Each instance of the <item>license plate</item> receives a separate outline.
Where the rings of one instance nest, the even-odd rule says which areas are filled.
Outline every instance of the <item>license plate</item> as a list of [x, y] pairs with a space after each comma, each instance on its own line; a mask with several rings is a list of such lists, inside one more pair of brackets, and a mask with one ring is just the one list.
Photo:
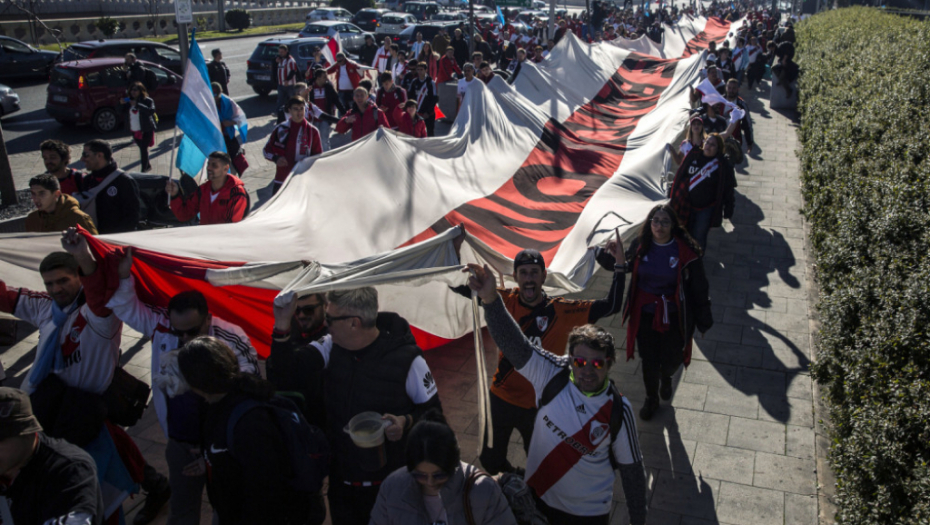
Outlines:
[[57, 102], [66, 103], [68, 102], [68, 98], [67, 96], [59, 95], [54, 95], [53, 97], [53, 101]]
[[271, 80], [271, 76], [269, 75], [255, 75], [255, 79], [261, 81], [269, 81]]

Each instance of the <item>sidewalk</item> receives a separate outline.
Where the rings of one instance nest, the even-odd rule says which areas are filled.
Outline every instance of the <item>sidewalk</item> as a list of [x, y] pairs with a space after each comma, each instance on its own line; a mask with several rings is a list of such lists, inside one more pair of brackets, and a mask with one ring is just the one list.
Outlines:
[[[637, 421], [648, 479], [649, 524], [708, 525], [817, 524], [822, 504], [818, 504], [818, 463], [815, 445], [814, 397], [808, 368], [811, 360], [808, 256], [802, 216], [794, 115], [768, 110], [768, 93], [746, 94], [754, 124], [757, 145], [744, 165], [737, 169], [737, 204], [733, 219], [711, 233], [705, 265], [709, 277], [715, 324], [703, 339], [698, 334], [690, 367], [676, 374], [674, 396], [650, 422]], [[464, 461], [477, 461], [476, 370], [470, 335], [457, 344], [425, 354], [434, 374], [445, 413], [459, 437]], [[167, 472], [164, 456], [165, 439], [151, 409], [131, 432], [148, 460], [162, 473]], [[625, 363], [621, 360], [610, 374], [638, 412], [645, 398], [638, 358]], [[130, 372], [149, 381], [149, 346], [141, 335], [124, 328], [123, 361]], [[273, 175], [272, 166], [260, 157], [261, 143], [247, 146], [250, 168], [245, 179], [251, 193], [266, 187]], [[32, 362], [37, 334], [33, 332], [0, 355], [10, 374]], [[629, 524], [622, 490], [618, 481], [611, 524]], [[171, 135], [158, 134], [154, 173], [167, 173], [168, 156], [162, 148]], [[601, 272], [584, 296], [590, 298], [604, 297], [610, 284], [609, 276]], [[626, 333], [619, 316], [605, 320], [622, 349]], [[13, 159], [15, 174], [28, 167], [36, 174], [42, 169], [37, 154], [34, 159]], [[139, 155], [134, 147], [119, 150], [119, 165], [132, 169]], [[526, 464], [516, 433], [508, 454], [514, 465]], [[496, 363], [496, 351], [486, 337], [489, 374]], [[250, 129], [274, 125], [269, 118], [250, 120]], [[205, 503], [202, 524], [210, 524], [209, 506]], [[130, 511], [143, 501], [139, 497], [125, 506]], [[255, 137], [267, 136], [269, 129], [256, 129]], [[165, 523], [166, 508], [155, 523]]]

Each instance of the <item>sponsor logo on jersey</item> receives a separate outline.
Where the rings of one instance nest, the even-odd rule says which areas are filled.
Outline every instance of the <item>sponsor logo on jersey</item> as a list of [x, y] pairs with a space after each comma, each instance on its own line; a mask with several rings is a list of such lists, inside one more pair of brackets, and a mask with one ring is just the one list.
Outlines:
[[581, 405], [576, 406], [576, 411], [582, 414], [586, 414], [586, 410], [584, 404], [579, 404]]
[[669, 262], [670, 267], [672, 268], [676, 268], [680, 259], [677, 257], [670, 257]]
[[427, 392], [431, 391], [432, 387], [435, 383], [434, 379], [432, 375], [431, 371], [428, 371], [423, 378], [423, 383], [424, 387], [427, 391]]
[[536, 319], [537, 327], [542, 333], [548, 328], [549, 318], [546, 316], [539, 316]]

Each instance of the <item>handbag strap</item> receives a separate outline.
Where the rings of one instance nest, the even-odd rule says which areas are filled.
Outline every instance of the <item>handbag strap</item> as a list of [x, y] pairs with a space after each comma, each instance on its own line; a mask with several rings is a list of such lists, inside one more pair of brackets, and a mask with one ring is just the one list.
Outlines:
[[94, 187], [81, 193], [84, 198], [80, 199], [81, 208], [84, 209], [90, 202], [94, 201], [99, 193], [113, 182], [116, 178], [124, 173], [122, 169], [116, 168], [114, 171], [101, 181], [101, 183]]
[[469, 475], [465, 482], [463, 490], [463, 506], [467, 525], [476, 525], [470, 500], [470, 494], [472, 489], [477, 482], [478, 479], [485, 476], [490, 477], [490, 475], [481, 469], [477, 469]]

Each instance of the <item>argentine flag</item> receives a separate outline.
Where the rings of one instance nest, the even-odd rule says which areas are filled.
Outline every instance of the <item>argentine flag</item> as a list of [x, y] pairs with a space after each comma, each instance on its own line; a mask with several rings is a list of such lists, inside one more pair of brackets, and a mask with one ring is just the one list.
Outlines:
[[194, 31], [192, 31], [188, 61], [185, 68], [180, 100], [176, 117], [176, 125], [184, 134], [177, 152], [176, 167], [195, 178], [202, 168], [208, 155], [215, 151], [227, 152], [203, 54], [197, 44]]

